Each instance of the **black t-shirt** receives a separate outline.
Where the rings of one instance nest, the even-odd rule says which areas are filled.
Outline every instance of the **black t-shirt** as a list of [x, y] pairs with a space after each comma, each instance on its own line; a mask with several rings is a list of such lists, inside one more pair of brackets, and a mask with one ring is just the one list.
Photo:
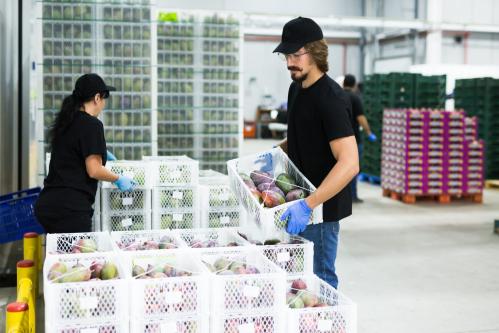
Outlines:
[[100, 120], [84, 112], [77, 112], [71, 124], [65, 132], [59, 137], [55, 141], [52, 149], [48, 175], [44, 182], [44, 188], [39, 200], [38, 205], [45, 206], [59, 206], [68, 210], [81, 211], [91, 210], [91, 206], [94, 202], [97, 188], [98, 181], [89, 177], [86, 170], [85, 159], [90, 155], [101, 155], [103, 164], [105, 166], [107, 156], [106, 151], [106, 144], [103, 126]]
[[[332, 153], [330, 146], [330, 141], [337, 139], [354, 135], [351, 119], [352, 119], [350, 103], [342, 88], [328, 76], [325, 74], [311, 86], [305, 89], [301, 88], [301, 84], [293, 82], [290, 87], [288, 97], [288, 156], [298, 168], [317, 188], [337, 162]], [[351, 188], [347, 186], [335, 196], [323, 204], [323, 218], [325, 222], [338, 221], [350, 215], [352, 210]]]
[[352, 107], [352, 120], [354, 133], [356, 140], [358, 144], [362, 143], [362, 138], [360, 132], [359, 123], [357, 119], [358, 116], [364, 115], [362, 102], [359, 96], [353, 92], [349, 90], [345, 90], [346, 95], [347, 95], [350, 100]]

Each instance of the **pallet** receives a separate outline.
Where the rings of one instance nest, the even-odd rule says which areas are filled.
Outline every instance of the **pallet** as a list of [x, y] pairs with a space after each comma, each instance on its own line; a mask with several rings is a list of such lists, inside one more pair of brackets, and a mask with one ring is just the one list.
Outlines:
[[493, 188], [495, 189], [499, 189], [499, 180], [486, 180], [485, 183], [485, 188], [489, 189]]
[[387, 189], [383, 189], [383, 196], [388, 197], [392, 199], [400, 201], [407, 204], [413, 204], [417, 202], [430, 201], [435, 201], [441, 204], [448, 204], [453, 201], [460, 200], [465, 200], [470, 201], [474, 203], [483, 203], [483, 193], [475, 194], [451, 195], [450, 194], [430, 195], [422, 195], [406, 194], [398, 193], [394, 191]]
[[360, 173], [358, 177], [360, 178], [357, 178], [361, 181], [370, 183], [376, 185], [380, 185], [381, 183], [381, 178], [377, 176], [369, 175], [364, 173]]

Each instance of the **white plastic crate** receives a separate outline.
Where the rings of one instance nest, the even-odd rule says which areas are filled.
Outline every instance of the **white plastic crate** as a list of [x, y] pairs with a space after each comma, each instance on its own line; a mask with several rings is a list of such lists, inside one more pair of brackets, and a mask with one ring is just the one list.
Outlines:
[[104, 213], [101, 215], [102, 231], [126, 231], [151, 230], [151, 211], [143, 212], [130, 212], [108, 213]]
[[199, 162], [186, 156], [144, 156], [142, 159], [151, 163], [151, 175], [154, 180], [153, 186], [193, 186], [198, 184], [199, 172]]
[[131, 333], [209, 333], [209, 316], [205, 315], [200, 316], [178, 317], [170, 319], [148, 320], [136, 320], [132, 318], [130, 322]]
[[236, 209], [241, 207], [238, 199], [230, 187], [228, 181], [222, 183], [213, 181], [209, 183], [205, 181], [200, 181], [199, 190], [201, 201], [201, 208], [204, 212], [204, 210]]
[[72, 324], [62, 326], [57, 323], [46, 323], [46, 327], [45, 332], [48, 333], [129, 333], [129, 326], [128, 321], [125, 321], [120, 321], [108, 323], [100, 323], [81, 325], [70, 325]]
[[[231, 186], [241, 202], [260, 227], [270, 231], [273, 229], [282, 229], [286, 224], [279, 219], [287, 208], [296, 202], [288, 202], [272, 208], [267, 208], [258, 202], [241, 178], [240, 173], [244, 173], [249, 176], [252, 171], [260, 169], [265, 160], [272, 160], [272, 171], [275, 178], [282, 173], [287, 173], [296, 180], [297, 186], [310, 193], [315, 191], [315, 187], [297, 168], [283, 151], [278, 147], [268, 151], [231, 160], [227, 162], [227, 167]], [[309, 223], [320, 223], [323, 221], [322, 214], [322, 204], [314, 209]]]
[[284, 333], [286, 324], [284, 323], [285, 318], [284, 311], [277, 311], [275, 312], [266, 312], [262, 313], [254, 312], [247, 312], [243, 314], [235, 314], [229, 315], [225, 314], [213, 314], [211, 317], [211, 332], [224, 333], [255, 333], [259, 332], [272, 333]]
[[[153, 168], [151, 164], [145, 161], [130, 161], [121, 160], [117, 161], [108, 161], [106, 164], [106, 168], [115, 173], [119, 175], [123, 175], [132, 178], [136, 183], [136, 188], [151, 186], [155, 183]], [[116, 186], [109, 182], [103, 182], [102, 185], [103, 188], [116, 188]]]
[[[81, 254], [50, 256], [46, 258], [43, 271], [45, 307], [45, 318], [46, 324], [52, 323], [63, 326], [70, 325], [94, 325], [98, 323], [114, 323], [128, 319], [128, 282], [125, 278], [125, 274], [118, 255], [99, 253], [93, 255]], [[60, 283], [49, 281], [48, 277], [51, 266], [57, 262], [63, 263], [69, 268], [77, 264], [88, 267], [95, 262], [111, 262], [117, 266], [119, 278], [110, 280], [92, 280], [81, 282], [74, 282]]]
[[[325, 282], [314, 275], [305, 275], [298, 277], [306, 283], [307, 287], [305, 294], [311, 294], [316, 296], [318, 302], [325, 305], [320, 307], [296, 308], [292, 309], [288, 307], [286, 320], [287, 326], [286, 332], [293, 333], [314, 333], [319, 332], [342, 333], [357, 333], [357, 308], [355, 303]], [[291, 282], [297, 278], [288, 279], [288, 293], [291, 289]], [[291, 298], [289, 302], [296, 302], [295, 298]], [[299, 296], [293, 296], [298, 298]]]
[[123, 251], [130, 253], [134, 253], [134, 251], [155, 251], [157, 246], [160, 249], [170, 249], [174, 248], [185, 247], [185, 245], [178, 237], [178, 235], [168, 230], [150, 230], [148, 231], [122, 231], [112, 232], [111, 235], [112, 244], [115, 250], [119, 252]]
[[211, 211], [201, 210], [201, 228], [216, 228], [239, 227], [244, 227], [246, 224], [246, 214], [243, 208], [239, 206], [239, 209], [229, 210], [231, 209], [223, 210], [215, 210]]
[[101, 210], [103, 214], [108, 214], [130, 212], [147, 212], [151, 211], [151, 189], [147, 188], [138, 188], [131, 191], [122, 192], [118, 189], [114, 188], [102, 188], [101, 193], [102, 201]]
[[166, 210], [157, 210], [159, 209], [153, 211], [152, 220], [153, 218], [152, 227], [154, 229], [190, 229], [199, 227], [197, 216], [197, 211], [190, 209], [183, 211], [179, 211], [173, 212]]
[[251, 244], [238, 235], [234, 229], [191, 229], [187, 230], [178, 230], [177, 233], [182, 241], [186, 244], [186, 246], [193, 249], [216, 248], [250, 246]]
[[154, 187], [152, 191], [153, 193], [153, 210], [181, 211], [192, 210], [197, 210], [198, 206], [198, 186], [190, 186], [188, 187]]
[[[248, 311], [264, 311], [270, 313], [277, 313], [282, 310], [283, 304], [285, 304], [285, 272], [280, 269], [266, 258], [253, 247], [248, 248], [239, 248], [231, 249], [213, 250], [205, 249], [201, 254], [201, 260], [211, 272], [210, 280], [211, 302], [210, 308], [218, 314], [236, 314], [245, 313]], [[237, 270], [237, 266], [244, 265], [245, 269], [252, 268], [256, 268], [257, 272], [251, 272], [254, 274], [227, 274], [227, 270], [222, 269], [218, 271], [212, 272], [215, 263], [219, 258], [224, 258], [227, 262], [226, 268]], [[235, 267], [230, 267], [230, 263], [235, 263]]]
[[252, 244], [256, 244], [261, 253], [278, 266], [287, 272], [288, 275], [303, 274], [313, 274], [313, 264], [314, 250], [313, 243], [302, 237], [290, 235], [284, 232], [277, 232], [270, 237], [266, 237], [260, 232], [254, 228], [249, 228], [240, 229], [239, 235], [246, 239]]
[[[187, 316], [208, 315], [208, 303], [209, 285], [205, 268], [201, 263], [196, 255], [191, 252], [183, 250], [173, 250], [167, 252], [146, 254], [138, 253], [126, 258], [127, 273], [130, 279], [130, 311], [131, 319], [146, 320], [154, 320]], [[170, 277], [166, 277], [166, 270], [177, 272], [186, 272], [190, 274]], [[163, 277], [154, 277], [150, 275], [161, 272]], [[140, 273], [136, 268], [141, 268]]]
[[[80, 253], [113, 252], [113, 247], [109, 233], [105, 232], [94, 232], [90, 233], [78, 233], [56, 234], [47, 234], [46, 239], [46, 256], [52, 255], [76, 253]], [[87, 244], [81, 243], [85, 240], [91, 240], [96, 246], [95, 252], [94, 250], [93, 244]]]

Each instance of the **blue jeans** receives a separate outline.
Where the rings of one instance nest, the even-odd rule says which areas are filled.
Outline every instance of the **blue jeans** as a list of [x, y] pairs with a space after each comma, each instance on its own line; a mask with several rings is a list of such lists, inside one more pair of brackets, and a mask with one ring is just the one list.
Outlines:
[[[351, 192], [352, 196], [352, 199], [357, 199], [358, 197], [357, 187], [358, 175], [356, 175], [352, 180], [350, 183]], [[363, 145], [364, 144], [358, 144], [359, 162], [359, 164], [362, 157]]]
[[320, 278], [325, 281], [336, 289], [338, 286], [338, 278], [335, 271], [335, 259], [336, 261], [340, 225], [339, 227], [339, 222], [324, 222], [319, 224], [309, 225], [307, 227], [300, 235], [306, 239], [312, 241], [314, 244], [314, 265], [313, 269], [315, 274]]

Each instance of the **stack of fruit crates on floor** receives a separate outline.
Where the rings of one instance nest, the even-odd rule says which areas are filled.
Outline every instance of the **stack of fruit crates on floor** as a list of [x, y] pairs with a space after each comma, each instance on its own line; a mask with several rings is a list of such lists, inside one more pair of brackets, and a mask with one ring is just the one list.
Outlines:
[[167, 9], [157, 9], [158, 87], [158, 154], [163, 155], [174, 155], [185, 154], [200, 161], [201, 168], [226, 172], [225, 162], [239, 155], [239, 144], [242, 139], [242, 120], [241, 105], [242, 95], [240, 78], [242, 33], [240, 26], [240, 18], [235, 14], [210, 13], [189, 11], [183, 12], [173, 12]]
[[482, 185], [478, 167], [483, 159], [476, 150], [481, 146], [472, 135], [470, 141], [466, 141], [466, 121], [473, 126], [473, 122], [466, 119], [464, 111], [451, 111], [424, 109], [387, 109], [384, 114], [383, 127], [382, 178], [382, 184], [384, 195], [399, 199], [407, 203], [412, 203], [416, 201], [416, 197], [438, 197], [440, 202], [449, 202], [451, 197], [471, 197], [476, 202], [481, 202]]
[[456, 108], [464, 109], [468, 115], [477, 117], [478, 123], [478, 134], [480, 139], [484, 140], [485, 163], [485, 175], [487, 179], [499, 179], [499, 121], [499, 79], [487, 78], [470, 79], [456, 80], [456, 84], [454, 94]]
[[380, 177], [381, 173], [381, 152], [382, 140], [381, 136], [383, 117], [383, 109], [388, 108], [442, 108], [445, 102], [445, 90], [446, 80], [445, 76], [424, 76], [419, 74], [407, 73], [392, 73], [388, 74], [375, 74], [366, 76], [363, 94], [364, 111], [372, 131], [381, 139], [376, 142], [369, 142], [364, 139], [363, 156], [361, 162], [361, 172], [374, 178]]
[[66, 234], [49, 235], [47, 239], [47, 252], [44, 270], [46, 333], [78, 331], [151, 333], [156, 332], [222, 333], [243, 332], [333, 332], [356, 333], [356, 306], [352, 301], [312, 274], [313, 244], [301, 238], [285, 236], [256, 245], [244, 239], [234, 228], [217, 229], [126, 231], [108, 233]]

